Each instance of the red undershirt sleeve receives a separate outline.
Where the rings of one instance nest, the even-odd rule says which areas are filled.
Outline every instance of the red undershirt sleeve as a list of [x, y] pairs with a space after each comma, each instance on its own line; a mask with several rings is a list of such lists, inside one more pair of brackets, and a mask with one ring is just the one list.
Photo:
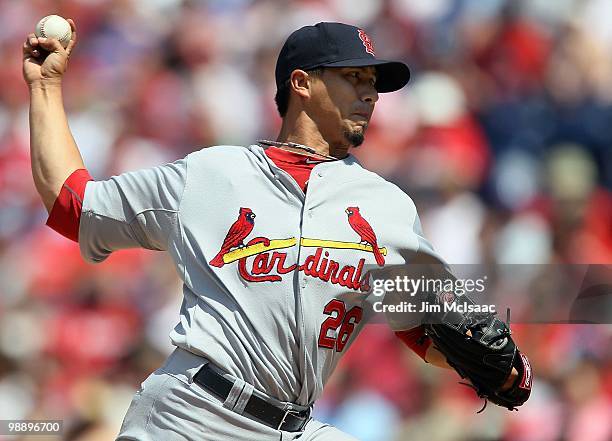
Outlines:
[[396, 331], [395, 334], [398, 338], [424, 360], [427, 350], [431, 344], [431, 340], [425, 333], [423, 326], [419, 326], [409, 330], [401, 331]]
[[46, 225], [67, 238], [78, 243], [79, 228], [85, 190], [87, 183], [93, 179], [86, 169], [76, 169], [65, 181], [49, 215]]

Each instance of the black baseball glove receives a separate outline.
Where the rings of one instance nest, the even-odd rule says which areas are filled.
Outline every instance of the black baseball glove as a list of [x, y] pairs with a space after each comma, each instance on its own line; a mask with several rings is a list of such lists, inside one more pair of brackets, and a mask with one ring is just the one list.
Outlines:
[[[454, 368], [462, 378], [467, 379], [480, 397], [485, 398], [485, 408], [487, 400], [514, 411], [529, 398], [532, 385], [532, 371], [527, 357], [518, 350], [512, 338], [508, 323], [503, 322], [492, 313], [486, 312], [477, 312], [481, 307], [465, 296], [459, 296], [449, 293], [441, 293], [428, 296], [428, 303], [441, 305], [441, 312], [428, 312], [424, 318], [425, 333], [431, 338], [434, 346], [446, 357], [448, 364]], [[519, 375], [509, 389], [501, 390], [511, 374], [513, 367], [517, 369]]]

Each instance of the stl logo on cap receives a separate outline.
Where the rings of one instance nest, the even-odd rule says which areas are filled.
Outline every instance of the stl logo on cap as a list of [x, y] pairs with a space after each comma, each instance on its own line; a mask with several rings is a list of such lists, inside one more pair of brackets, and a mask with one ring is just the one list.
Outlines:
[[375, 56], [375, 52], [373, 43], [369, 36], [366, 33], [366, 32], [361, 29], [358, 30], [359, 36], [359, 37], [362, 41], [367, 53], [371, 54], [371, 55]]

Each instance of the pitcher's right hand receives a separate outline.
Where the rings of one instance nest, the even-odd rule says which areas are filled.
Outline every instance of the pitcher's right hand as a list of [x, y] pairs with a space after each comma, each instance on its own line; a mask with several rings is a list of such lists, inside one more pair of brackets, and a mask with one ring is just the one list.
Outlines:
[[77, 41], [77, 36], [76, 27], [72, 19], [68, 19], [72, 30], [72, 38], [65, 50], [57, 39], [37, 37], [34, 33], [29, 34], [23, 46], [23, 73], [24, 79], [29, 86], [39, 83], [50, 82], [60, 82], [67, 69], [68, 60]]

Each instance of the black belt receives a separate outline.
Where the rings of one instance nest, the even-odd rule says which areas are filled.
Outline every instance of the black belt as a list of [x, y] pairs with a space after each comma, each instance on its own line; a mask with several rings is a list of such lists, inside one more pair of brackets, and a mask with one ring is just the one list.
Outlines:
[[[244, 415], [249, 416], [274, 429], [292, 432], [302, 431], [304, 427], [310, 418], [311, 410], [310, 408], [300, 411], [295, 410], [295, 407], [303, 408], [305, 406], [298, 406], [291, 403], [284, 403], [280, 406], [267, 401], [263, 398], [256, 396], [254, 391], [247, 403], [244, 409]], [[207, 363], [194, 375], [193, 380], [194, 382], [213, 393], [221, 399], [225, 400], [229, 394], [233, 386], [234, 382], [226, 378], [215, 370]]]

